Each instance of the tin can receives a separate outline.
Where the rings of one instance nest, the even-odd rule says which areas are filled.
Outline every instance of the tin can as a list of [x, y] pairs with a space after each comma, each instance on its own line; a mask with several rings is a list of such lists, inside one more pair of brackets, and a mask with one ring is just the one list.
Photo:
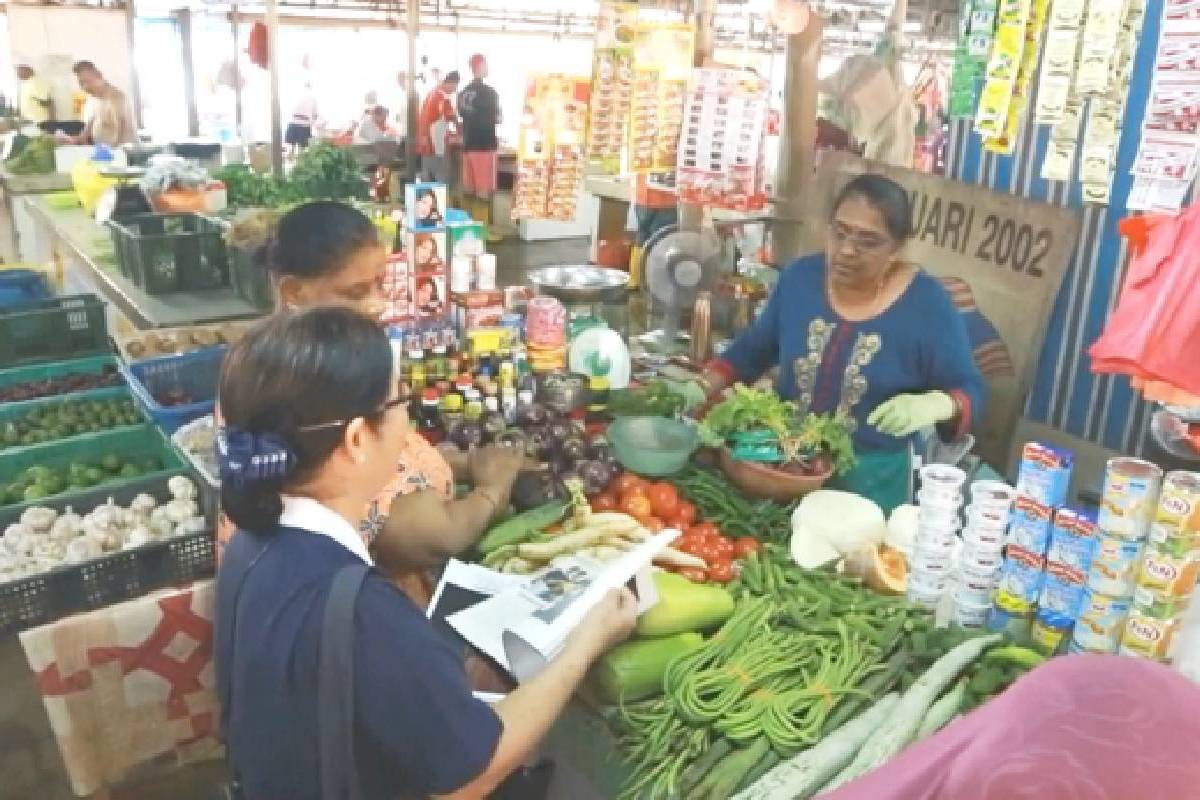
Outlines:
[[1080, 574], [1081, 581], [1089, 571], [1096, 544], [1098, 530], [1094, 518], [1083, 512], [1070, 509], [1060, 509], [1055, 515], [1047, 556], [1047, 566], [1054, 566]]
[[1138, 586], [1135, 590], [1133, 598], [1133, 607], [1144, 615], [1161, 619], [1171, 618], [1181, 616], [1189, 607], [1192, 596], [1180, 597], [1165, 595], [1150, 589]]
[[1200, 472], [1172, 471], [1164, 477], [1155, 521], [1160, 525], [1180, 532], [1200, 536]]
[[991, 602], [992, 598], [999, 576], [998, 572], [988, 575], [974, 573], [966, 571], [960, 571], [957, 576], [957, 594], [986, 604]]
[[1016, 497], [1016, 490], [1001, 481], [981, 480], [972, 482], [970, 488], [971, 502], [974, 507], [990, 509], [1002, 514], [1008, 511]]
[[1127, 598], [1113, 597], [1090, 589], [1085, 591], [1080, 615], [1075, 625], [1072, 641], [1079, 649], [1072, 652], [1116, 653], [1127, 617], [1131, 609], [1131, 601]]
[[1074, 620], [1066, 618], [1044, 609], [1039, 609], [1035, 617], [1030, 630], [1030, 639], [1034, 649], [1046, 656], [1051, 656], [1064, 652], [1069, 641], [1074, 627]]
[[1065, 504], [1068, 494], [1074, 457], [1070, 452], [1037, 442], [1030, 442], [1024, 446], [1018, 473], [1017, 492], [1046, 506], [1057, 507]]
[[1105, 483], [1100, 507], [1098, 523], [1103, 533], [1128, 539], [1143, 539], [1148, 535], [1150, 523], [1154, 518], [1157, 508], [1157, 500], [1162, 480], [1162, 470], [1150, 462], [1135, 458], [1121, 457], [1109, 460], [1106, 469]]
[[1042, 556], [1047, 553], [1053, 517], [1053, 509], [1031, 498], [1022, 496], [1015, 501], [1007, 536], [1006, 543], [1020, 548], [1025, 551]]
[[1106, 595], [1128, 597], [1133, 593], [1144, 547], [1141, 543], [1118, 536], [1102, 535], [1098, 537], [1088, 575], [1087, 585], [1090, 589]]
[[1047, 573], [1044, 579], [1038, 602], [1040, 608], [1073, 622], [1079, 616], [1084, 598], [1085, 586], [1082, 580], [1076, 580], [1074, 576], [1055, 570]]
[[1157, 549], [1180, 558], [1200, 553], [1200, 534], [1178, 528], [1159, 522], [1151, 523], [1149, 538], [1150, 544]]
[[1041, 591], [1044, 576], [1042, 560], [1036, 556], [1018, 551], [1010, 551], [1004, 562], [997, 587], [997, 599], [1003, 601], [1008, 610], [1020, 612], [1032, 612]]
[[1145, 549], [1135, 584], [1164, 596], [1187, 597], [1191, 595], [1200, 576], [1200, 556], [1194, 553], [1179, 557], [1170, 552], [1162, 551], [1153, 545], [1148, 545]]
[[956, 592], [953, 598], [952, 623], [964, 628], [982, 628], [987, 621], [991, 607], [990, 603], [985, 598], [982, 602], [970, 595], [965, 595], [960, 592]]
[[1123, 631], [1119, 651], [1123, 655], [1131, 655], [1166, 663], [1171, 659], [1176, 634], [1181, 626], [1181, 620], [1177, 617], [1161, 619], [1145, 615], [1135, 609], [1129, 613]]

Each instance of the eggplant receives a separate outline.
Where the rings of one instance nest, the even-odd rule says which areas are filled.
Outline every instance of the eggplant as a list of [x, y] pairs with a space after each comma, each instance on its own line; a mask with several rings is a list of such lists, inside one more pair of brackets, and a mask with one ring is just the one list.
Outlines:
[[480, 423], [463, 421], [454, 425], [449, 434], [450, 440], [461, 450], [466, 451], [481, 445], [484, 439], [484, 431]]
[[561, 442], [559, 448], [559, 452], [566, 458], [573, 462], [578, 462], [586, 457], [587, 448], [583, 439], [576, 436], [570, 436]]
[[511, 500], [515, 508], [519, 511], [523, 511], [543, 505], [556, 498], [554, 485], [550, 476], [544, 472], [520, 472], [515, 480], [511, 494]]
[[567, 438], [571, 431], [570, 426], [565, 420], [558, 420], [550, 423], [547, 429], [547, 431], [551, 439], [561, 442]]
[[578, 473], [584, 484], [585, 492], [590, 495], [602, 492], [607, 488], [612, 478], [608, 466], [602, 462], [596, 461], [584, 461], [577, 466]]

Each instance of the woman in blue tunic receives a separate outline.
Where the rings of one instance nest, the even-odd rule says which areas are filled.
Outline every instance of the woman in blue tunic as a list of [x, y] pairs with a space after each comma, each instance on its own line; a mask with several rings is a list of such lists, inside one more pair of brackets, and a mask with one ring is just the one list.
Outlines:
[[911, 474], [911, 443], [917, 430], [939, 424], [951, 438], [966, 432], [982, 409], [984, 384], [972, 357], [965, 324], [938, 280], [900, 257], [910, 233], [910, 202], [904, 189], [884, 176], [865, 174], [852, 179], [836, 198], [824, 253], [802, 257], [785, 269], [762, 314], [705, 373], [706, 391], [711, 397], [735, 382], [751, 383], [777, 365], [776, 389], [781, 396], [798, 404], [800, 413], [842, 413], [850, 420], [858, 464], [839, 486], [873, 499], [887, 511], [907, 501]]

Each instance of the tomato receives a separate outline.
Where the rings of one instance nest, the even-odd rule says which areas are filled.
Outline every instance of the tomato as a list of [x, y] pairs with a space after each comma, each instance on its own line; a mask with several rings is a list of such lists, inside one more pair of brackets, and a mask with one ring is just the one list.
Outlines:
[[620, 511], [638, 519], [641, 519], [652, 516], [653, 509], [649, 500], [645, 495], [634, 493], [622, 494], [619, 506]]
[[561, 534], [563, 530], [563, 527], [561, 523], [554, 523], [543, 530], [543, 533], [553, 536], [556, 535]]
[[729, 560], [724, 557], [719, 548], [715, 543], [710, 540], [705, 540], [701, 546], [699, 546], [694, 554], [703, 559], [709, 565], [724, 560]]
[[626, 472], [618, 476], [610, 487], [613, 491], [622, 496], [634, 490], [639, 490], [645, 492], [647, 484], [643, 479], [632, 473]]
[[696, 536], [686, 532], [683, 536], [676, 540], [673, 546], [677, 549], [690, 554], [698, 556], [700, 550], [706, 546], [706, 539]]
[[595, 496], [591, 502], [591, 507], [594, 512], [607, 512], [616, 511], [619, 505], [617, 497], [611, 493], [607, 492], [603, 492]]
[[697, 583], [706, 583], [708, 578], [706, 570], [690, 567], [678, 569], [678, 574], [686, 578], [690, 581]]
[[667, 525], [667, 526], [678, 530], [682, 532], [686, 532], [690, 525], [690, 521], [683, 518], [677, 510], [676, 513], [668, 517], [664, 521]]
[[716, 550], [724, 560], [731, 560], [736, 554], [736, 548], [732, 540], [724, 537], [716, 537], [711, 541]]
[[729, 583], [735, 576], [733, 565], [729, 560], [718, 560], [715, 562], [709, 562], [708, 571], [707, 569], [709, 580], [719, 583]]
[[700, 522], [688, 529], [689, 533], [694, 532], [707, 539], [720, 535], [719, 529], [711, 523], [707, 522]]
[[665, 529], [666, 525], [662, 520], [654, 516], [639, 518], [639, 520], [645, 528], [646, 528], [652, 533], [658, 533]]
[[668, 483], [660, 482], [651, 485], [648, 490], [648, 495], [653, 507], [655, 515], [664, 518], [669, 517], [678, 510], [679, 500], [676, 489]]
[[734, 543], [736, 557], [740, 559], [760, 550], [762, 546], [758, 540], [749, 536], [744, 536], [737, 539]]
[[685, 524], [680, 528], [683, 529], [690, 525], [695, 521], [697, 514], [696, 506], [691, 502], [680, 500], [676, 514]]

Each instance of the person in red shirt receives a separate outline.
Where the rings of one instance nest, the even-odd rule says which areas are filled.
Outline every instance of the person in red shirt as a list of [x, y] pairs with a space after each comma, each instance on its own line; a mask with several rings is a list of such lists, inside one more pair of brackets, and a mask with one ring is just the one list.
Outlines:
[[458, 71], [451, 71], [426, 97], [421, 109], [418, 121], [417, 153], [421, 159], [421, 176], [423, 180], [440, 182], [449, 185], [451, 178], [451, 166], [447, 145], [448, 136], [457, 128], [458, 119], [453, 100], [460, 78]]

